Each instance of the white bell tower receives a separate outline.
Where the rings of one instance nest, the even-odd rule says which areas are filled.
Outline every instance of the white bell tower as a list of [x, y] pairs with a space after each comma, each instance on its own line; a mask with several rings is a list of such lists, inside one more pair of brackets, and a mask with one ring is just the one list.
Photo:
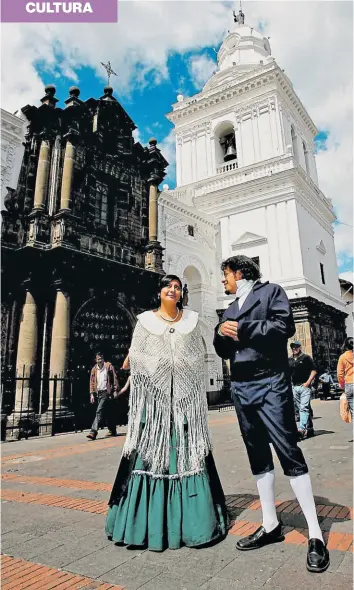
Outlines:
[[[230, 300], [224, 295], [220, 282], [220, 262], [230, 256], [242, 253], [258, 261], [264, 279], [281, 284], [291, 300], [297, 324], [297, 337], [303, 342], [304, 348], [322, 364], [335, 364], [335, 358], [345, 335], [345, 311], [341, 297], [334, 244], [332, 223], [335, 219], [331, 202], [319, 189], [316, 167], [314, 139], [318, 131], [296, 93], [290, 80], [272, 56], [268, 39], [246, 23], [241, 9], [217, 54], [217, 69], [199, 94], [187, 99], [180, 95], [167, 117], [175, 124], [177, 189], [161, 193], [161, 206], [166, 214], [177, 208], [187, 219], [189, 214], [198, 216], [198, 232], [206, 231], [205, 218], [215, 226], [215, 264], [209, 286], [209, 304], [216, 309], [226, 308]], [[166, 249], [167, 257], [185, 254], [190, 245], [181, 233], [178, 246], [165, 227], [164, 235], [160, 237]], [[211, 251], [200, 249], [198, 255], [203, 263], [211, 266]]]

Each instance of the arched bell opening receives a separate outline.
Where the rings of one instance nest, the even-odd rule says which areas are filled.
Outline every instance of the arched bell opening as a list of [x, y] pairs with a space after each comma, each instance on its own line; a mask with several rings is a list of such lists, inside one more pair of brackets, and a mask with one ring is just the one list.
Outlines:
[[236, 140], [234, 127], [231, 122], [224, 122], [219, 125], [215, 132], [216, 143], [215, 141], [216, 155], [216, 161], [217, 167], [225, 163], [233, 162], [237, 165], [237, 157]]

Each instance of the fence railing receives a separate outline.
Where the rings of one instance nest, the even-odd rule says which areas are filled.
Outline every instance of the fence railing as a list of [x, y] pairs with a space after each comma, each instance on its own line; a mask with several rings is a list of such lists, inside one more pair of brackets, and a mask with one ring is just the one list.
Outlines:
[[[95, 415], [96, 404], [90, 404], [89, 385], [89, 371], [81, 367], [74, 371], [69, 371], [64, 375], [39, 375], [31, 368], [23, 367], [22, 372], [15, 372], [12, 367], [3, 367], [1, 382], [1, 441], [26, 439], [32, 436], [53, 436], [59, 433], [82, 431], [91, 427]], [[209, 406], [220, 411], [230, 409], [233, 405], [231, 400], [229, 383], [226, 377], [218, 376], [216, 381], [218, 386], [217, 391], [208, 393], [208, 400]], [[128, 396], [119, 396], [114, 402], [113, 408], [116, 415], [116, 425], [127, 425], [128, 405]], [[126, 380], [126, 376], [121, 380], [122, 384]]]
[[64, 375], [47, 375], [39, 376], [30, 368], [23, 367], [22, 372], [14, 372], [10, 367], [2, 371], [1, 390], [1, 440], [16, 440], [32, 436], [45, 435], [53, 436], [58, 433], [83, 430], [91, 426], [95, 411], [95, 405], [90, 404], [89, 393], [89, 375], [87, 371], [69, 372]]

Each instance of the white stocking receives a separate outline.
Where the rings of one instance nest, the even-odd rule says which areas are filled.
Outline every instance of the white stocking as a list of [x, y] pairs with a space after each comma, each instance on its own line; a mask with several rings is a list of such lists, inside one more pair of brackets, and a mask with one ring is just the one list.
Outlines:
[[290, 477], [291, 486], [301, 508], [307, 522], [309, 533], [309, 539], [314, 538], [320, 539], [323, 543], [323, 536], [319, 525], [310, 477], [308, 473], [294, 477]]
[[263, 520], [263, 526], [267, 532], [271, 532], [278, 524], [278, 520], [275, 505], [275, 493], [274, 489], [275, 477], [274, 470], [255, 476], [261, 504]]

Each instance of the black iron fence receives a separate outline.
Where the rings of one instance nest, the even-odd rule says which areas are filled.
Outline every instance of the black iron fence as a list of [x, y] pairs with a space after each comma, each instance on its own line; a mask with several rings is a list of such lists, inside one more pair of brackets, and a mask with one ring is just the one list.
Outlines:
[[[23, 367], [22, 372], [15, 372], [10, 366], [2, 369], [1, 392], [1, 440], [17, 440], [34, 436], [48, 435], [53, 436], [59, 433], [78, 431], [90, 428], [95, 414], [96, 404], [90, 404], [89, 385], [89, 372], [79, 367], [77, 371], [70, 371], [63, 375], [50, 376], [46, 374], [40, 376], [30, 368]], [[128, 401], [125, 396], [121, 396], [115, 400], [114, 407], [116, 414], [116, 421], [118, 425], [127, 423]]]
[[226, 374], [223, 375], [218, 375], [216, 381], [218, 385], [218, 391], [219, 395], [217, 405], [219, 411], [231, 410], [234, 406], [231, 396], [231, 383], [230, 376]]
[[[3, 367], [1, 383], [1, 441], [17, 440], [34, 436], [53, 436], [59, 433], [82, 431], [91, 427], [95, 414], [96, 404], [90, 404], [89, 385], [89, 371], [79, 366], [76, 371], [69, 371], [64, 375], [40, 375], [30, 367], [23, 367], [21, 372], [14, 371], [12, 367]], [[217, 381], [218, 386], [217, 391], [208, 393], [208, 402], [210, 407], [221, 411], [229, 409], [233, 406], [231, 399], [229, 381], [222, 376], [218, 376]], [[127, 424], [128, 408], [128, 395], [123, 395], [115, 399], [113, 407], [116, 415], [116, 422], [117, 426]], [[120, 379], [121, 384], [125, 382], [126, 375]]]

